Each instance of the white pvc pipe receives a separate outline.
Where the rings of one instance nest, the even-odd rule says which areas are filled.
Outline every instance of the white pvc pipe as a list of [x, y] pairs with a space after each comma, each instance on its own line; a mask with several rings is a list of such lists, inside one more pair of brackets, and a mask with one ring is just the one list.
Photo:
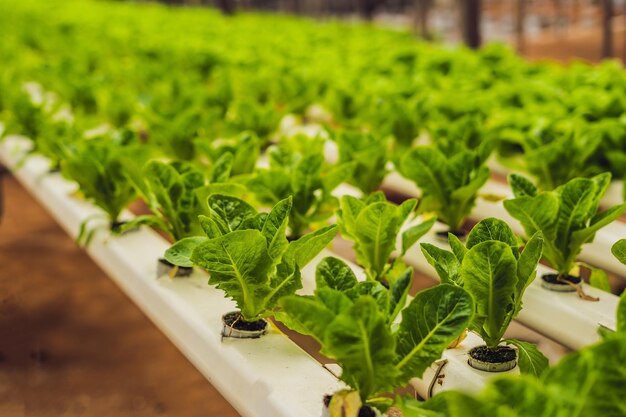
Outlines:
[[469, 366], [467, 362], [469, 357], [468, 353], [471, 349], [484, 343], [480, 337], [469, 331], [466, 338], [458, 347], [445, 350], [440, 360], [433, 363], [430, 367], [426, 369], [422, 378], [413, 378], [410, 382], [420, 397], [427, 399], [440, 392], [450, 390], [457, 390], [469, 393], [478, 394], [483, 388], [489, 379], [493, 378], [499, 375], [514, 375], [519, 374], [519, 366], [505, 372], [495, 373], [477, 370]]

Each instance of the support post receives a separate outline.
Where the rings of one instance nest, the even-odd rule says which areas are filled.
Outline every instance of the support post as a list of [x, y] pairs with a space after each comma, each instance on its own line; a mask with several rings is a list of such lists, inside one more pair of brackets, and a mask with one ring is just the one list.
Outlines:
[[602, 0], [601, 5], [602, 3], [602, 58], [610, 58], [613, 54], [613, 32], [612, 28], [613, 6], [613, 0]]
[[524, 53], [526, 48], [525, 39], [526, 1], [526, 0], [516, 0], [515, 21], [515, 29], [516, 43], [517, 51], [520, 53]]
[[419, 36], [424, 39], [431, 39], [431, 35], [429, 29], [428, 20], [429, 22], [429, 14], [432, 4], [432, 0], [415, 0], [414, 4], [415, 10], [415, 26], [417, 30]]
[[461, 8], [461, 13], [463, 36], [464, 42], [471, 48], [476, 49], [480, 47], [482, 41], [481, 36], [481, 0], [460, 0]]

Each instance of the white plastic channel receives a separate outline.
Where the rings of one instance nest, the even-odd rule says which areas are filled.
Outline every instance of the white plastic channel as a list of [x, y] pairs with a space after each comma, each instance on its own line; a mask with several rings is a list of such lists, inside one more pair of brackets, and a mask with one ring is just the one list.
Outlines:
[[[170, 339], [222, 394], [243, 417], [281, 417], [302, 416], [319, 417], [323, 395], [344, 387], [333, 375], [276, 329], [259, 340], [221, 340], [221, 315], [234, 309], [233, 303], [225, 298], [222, 292], [208, 286], [206, 275], [199, 272], [187, 279], [155, 278], [157, 260], [168, 246], [167, 242], [152, 230], [144, 228], [113, 239], [106, 233], [97, 234], [88, 249], [89, 254]], [[82, 220], [99, 212], [95, 207], [70, 196], [76, 186], [64, 180], [57, 174], [47, 175], [48, 163], [41, 157], [31, 157], [20, 168], [12, 170], [22, 184], [43, 204], [71, 236], [75, 236]], [[13, 167], [21, 155], [13, 150], [14, 141], [9, 140], [0, 146], [0, 159], [9, 167]], [[303, 271], [308, 292], [312, 289], [314, 264], [330, 253], [325, 251]]]
[[[618, 240], [626, 237], [626, 223], [616, 221], [597, 232], [593, 242], [585, 245], [580, 255], [581, 260], [614, 273], [622, 277], [626, 277], [626, 267], [611, 255], [611, 247]], [[509, 224], [517, 234], [525, 234], [521, 224], [508, 213], [504, 207], [502, 201], [496, 202], [488, 201], [479, 197], [476, 201], [476, 205], [470, 217], [474, 219], [479, 220], [489, 217], [496, 217], [503, 220]], [[384, 181], [383, 187], [410, 196], [419, 196], [421, 193], [414, 183], [404, 178], [396, 172], [391, 172]], [[513, 197], [512, 193], [506, 185], [490, 179], [480, 191], [484, 194], [494, 194], [508, 199]]]
[[[615, 319], [619, 297], [585, 285], [585, 292], [590, 295], [599, 298], [598, 302], [586, 301], [581, 299], [574, 293], [563, 293], [551, 291], [543, 288], [540, 283], [540, 278], [536, 278], [528, 287], [523, 298], [523, 308], [516, 320], [530, 328], [572, 349], [579, 349], [600, 340], [596, 329], [601, 325], [614, 330], [616, 326]], [[429, 264], [421, 251], [419, 243], [408, 250], [404, 257], [404, 261], [432, 277], [437, 278], [436, 270]], [[448, 244], [443, 242], [434, 235], [438, 231], [448, 230], [446, 225], [439, 223], [419, 242], [433, 244], [446, 249]], [[539, 264], [538, 275], [555, 272], [549, 268]], [[422, 219], [417, 218], [404, 227], [409, 227]]]

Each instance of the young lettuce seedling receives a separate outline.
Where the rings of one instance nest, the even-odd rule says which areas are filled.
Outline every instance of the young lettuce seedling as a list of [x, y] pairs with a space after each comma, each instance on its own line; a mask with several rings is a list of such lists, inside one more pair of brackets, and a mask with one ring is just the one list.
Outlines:
[[419, 212], [434, 212], [439, 220], [447, 224], [452, 233], [459, 234], [466, 218], [470, 213], [475, 203], [478, 192], [488, 179], [490, 174], [485, 162], [490, 149], [487, 145], [474, 151], [470, 150], [463, 150], [451, 156], [447, 156], [434, 146], [419, 146], [414, 148], [401, 159], [399, 170], [402, 175], [415, 182], [422, 192], [419, 208]]
[[476, 303], [476, 314], [469, 329], [479, 334], [487, 345], [481, 349], [486, 358], [498, 356], [503, 350], [502, 342], [518, 346], [520, 372], [539, 375], [547, 365], [547, 360], [534, 345], [512, 339], [503, 340], [503, 336], [512, 320], [518, 315], [522, 307], [522, 298], [525, 291], [535, 277], [537, 264], [541, 258], [543, 243], [541, 232], [535, 233], [520, 253], [518, 239], [507, 224], [495, 218], [488, 218], [477, 224], [470, 232], [465, 247], [455, 235], [449, 234], [451, 252], [426, 243], [421, 244], [422, 251], [428, 261], [436, 270], [442, 282], [464, 287], [473, 297]]
[[[353, 241], [358, 263], [364, 267], [368, 280], [372, 280], [390, 283], [394, 280], [393, 273], [401, 261], [397, 258], [390, 261], [390, 257], [396, 248], [397, 238], [403, 225], [417, 204], [415, 199], [406, 200], [399, 206], [388, 202], [382, 192], [376, 192], [364, 200], [347, 195], [341, 197], [340, 208], [336, 214], [342, 236]], [[402, 244], [399, 258], [423, 236], [429, 231], [436, 221], [435, 217], [407, 229], [401, 234]]]
[[140, 196], [151, 210], [152, 214], [138, 216], [124, 225], [122, 229], [130, 229], [145, 224], [155, 227], [168, 235], [174, 242], [186, 237], [198, 235], [202, 233], [198, 217], [203, 211], [195, 193], [197, 189], [205, 185], [206, 180], [203, 172], [197, 167], [190, 163], [181, 161], [167, 162], [151, 160], [141, 170], [130, 160], [126, 167], [126, 174]]
[[268, 169], [260, 169], [247, 183], [248, 187], [262, 204], [275, 204], [282, 199], [292, 196], [294, 202], [289, 221], [290, 237], [295, 239], [299, 237], [314, 224], [324, 223], [333, 213], [337, 204], [337, 200], [331, 193], [339, 185], [350, 178], [354, 164], [341, 164], [330, 167], [325, 166], [324, 157], [321, 152], [302, 153], [294, 152], [286, 147], [273, 146], [268, 151], [270, 162]]
[[[120, 212], [137, 197], [133, 186], [124, 173], [124, 160], [131, 159], [140, 164], [147, 156], [147, 150], [132, 142], [132, 138], [121, 136], [103, 137], [76, 142], [72, 147], [68, 149], [67, 158], [61, 162], [61, 168], [64, 176], [78, 183], [81, 192], [86, 199], [90, 200], [107, 214], [111, 231], [118, 233], [122, 224], [119, 220]], [[87, 245], [96, 230], [87, 231], [87, 224], [91, 218], [82, 222], [77, 242]]]
[[565, 356], [560, 362], [546, 370], [538, 379], [527, 376], [507, 376], [491, 379], [481, 393], [476, 396], [455, 390], [442, 392], [426, 402], [417, 401], [414, 397], [397, 397], [394, 406], [399, 409], [404, 417], [501, 417], [510, 416], [523, 417], [602, 416], [624, 416], [624, 408], [622, 384], [624, 380], [624, 363], [626, 363], [626, 294], [621, 297], [618, 311], [616, 332], [604, 333], [602, 341]]
[[254, 322], [271, 315], [280, 297], [291, 294], [302, 287], [300, 270], [331, 242], [336, 234], [336, 225], [325, 227], [291, 242], [287, 240], [286, 233], [292, 202], [291, 197], [278, 202], [269, 213], [260, 213], [247, 203], [235, 197], [214, 194], [208, 198], [209, 216], [199, 216], [200, 223], [207, 237], [189, 237], [176, 242], [165, 254], [166, 259], [173, 264], [186, 267], [197, 265], [210, 273], [209, 284], [223, 290], [227, 296], [235, 301], [241, 317], [246, 322]]
[[[329, 403], [331, 417], [349, 415], [356, 417], [362, 404], [384, 408], [388, 407], [390, 399], [378, 397], [404, 385], [413, 377], [420, 377], [429, 365], [438, 359], [450, 342], [459, 336], [469, 324], [474, 312], [474, 303], [471, 296], [460, 287], [446, 284], [422, 291], [405, 307], [408, 291], [411, 285], [413, 271], [408, 267], [388, 290], [381, 283], [372, 281], [358, 282], [352, 270], [340, 260], [330, 257], [322, 260], [316, 270], [317, 287], [314, 296], [285, 296], [278, 302], [283, 309], [275, 316], [293, 330], [314, 337], [321, 345], [321, 353], [336, 360], [343, 370], [340, 377], [352, 390], [359, 392], [355, 405], [351, 405], [345, 392], [335, 393]], [[401, 311], [402, 319], [397, 327], [393, 322]], [[350, 406], [353, 414], [344, 414]]]
[[[539, 191], [536, 186], [524, 177], [513, 174], [509, 176], [509, 182], [516, 198], [504, 201], [504, 206], [511, 216], [519, 220], [528, 236], [532, 236], [538, 231], [542, 232], [545, 242], [543, 256], [558, 273], [556, 281], [565, 285], [569, 282], [576, 284], [581, 282], [580, 277], [570, 276], [576, 264], [576, 259], [584, 244], [592, 242], [597, 231], [617, 219], [626, 209], [626, 204], [617, 205], [603, 212], [599, 212], [600, 202], [608, 187], [611, 179], [611, 173], [604, 173], [591, 178], [576, 178], [552, 191]], [[598, 286], [606, 288], [608, 284], [606, 274], [595, 273], [594, 283]], [[595, 282], [602, 276], [606, 277], [600, 282]], [[587, 297], [580, 292], [581, 297]]]
[[239, 98], [232, 101], [226, 114], [227, 130], [235, 134], [247, 130], [252, 131], [263, 141], [267, 143], [272, 133], [277, 130], [281, 119], [284, 115], [283, 111], [278, 110], [278, 105], [274, 102], [267, 102], [257, 101], [247, 98]]
[[357, 187], [366, 194], [373, 192], [379, 187], [387, 173], [386, 167], [388, 150], [388, 141], [376, 137], [371, 134], [358, 131], [341, 131], [336, 134], [334, 139], [337, 144], [339, 153], [339, 162], [342, 163], [356, 162], [352, 177], [348, 182]]
[[587, 177], [601, 172], [607, 168], [601, 168], [593, 158], [597, 156], [599, 147], [605, 142], [604, 134], [598, 126], [589, 124], [581, 118], [572, 118], [570, 114], [564, 115], [559, 119], [548, 121], [544, 113], [537, 116], [535, 122], [529, 123], [529, 116], [526, 112], [522, 112], [522, 126], [512, 126], [503, 130], [498, 137], [501, 159], [505, 164], [526, 172], [536, 178], [539, 187], [543, 190], [551, 190], [577, 177]]
[[209, 140], [205, 138], [195, 139], [194, 144], [196, 149], [196, 153], [200, 156], [206, 157], [213, 167], [224, 154], [228, 153], [232, 154], [232, 162], [231, 175], [237, 175], [248, 174], [253, 172], [260, 153], [260, 141], [254, 133], [250, 132], [244, 132], [234, 137], [226, 139]]

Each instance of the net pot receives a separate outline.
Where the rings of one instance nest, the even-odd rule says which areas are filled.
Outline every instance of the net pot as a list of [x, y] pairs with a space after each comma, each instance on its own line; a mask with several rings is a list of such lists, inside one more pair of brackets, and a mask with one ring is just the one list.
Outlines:
[[579, 277], [568, 275], [566, 277], [559, 279], [559, 274], [545, 274], [541, 276], [541, 286], [546, 289], [553, 291], [560, 292], [573, 292], [577, 291], [577, 288], [582, 288], [582, 279]]
[[189, 277], [193, 271], [193, 267], [187, 267], [177, 266], [171, 263], [164, 258], [159, 258], [157, 265], [157, 279], [165, 275], [166, 275], [172, 278], [176, 277], [179, 278]]
[[225, 314], [222, 317], [223, 326], [222, 331], [222, 337], [244, 339], [258, 338], [268, 333], [269, 331], [269, 324], [267, 320], [263, 319], [252, 322], [244, 321], [239, 311], [233, 311]]
[[484, 345], [473, 348], [469, 352], [468, 364], [475, 369], [488, 372], [504, 372], [515, 368], [517, 364], [517, 353], [515, 349], [507, 346], [499, 346], [494, 349], [486, 348], [488, 347]]

